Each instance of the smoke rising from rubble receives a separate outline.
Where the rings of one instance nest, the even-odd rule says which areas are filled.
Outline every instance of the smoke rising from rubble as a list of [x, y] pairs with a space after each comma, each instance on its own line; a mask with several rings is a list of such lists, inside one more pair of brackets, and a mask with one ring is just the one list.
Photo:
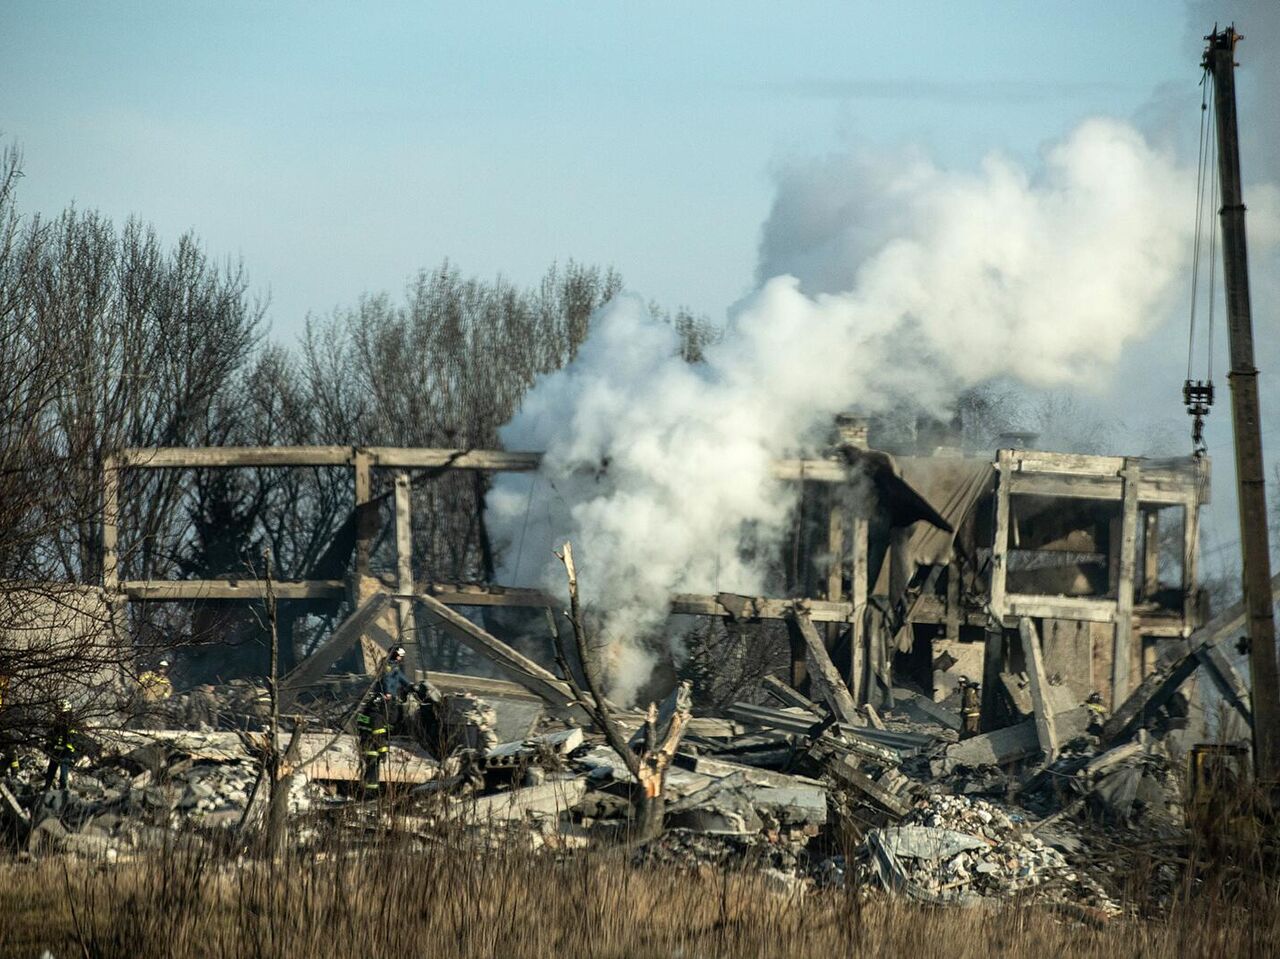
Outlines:
[[1189, 242], [1192, 175], [1120, 121], [1090, 120], [1044, 151], [1035, 172], [994, 154], [975, 172], [945, 170], [921, 155], [820, 163], [785, 175], [764, 233], [760, 288], [730, 311], [724, 337], [698, 366], [680, 360], [676, 333], [629, 295], [603, 308], [575, 362], [539, 381], [501, 435], [506, 448], [547, 451], [537, 479], [507, 474], [497, 481], [489, 502], [491, 528], [506, 545], [504, 581], [564, 592], [564, 574], [550, 551], [567, 538], [574, 543], [585, 603], [598, 614], [602, 638], [610, 643], [611, 686], [619, 699], [630, 699], [651, 674], [653, 640], [663, 632], [671, 592], [766, 592], [769, 562], [787, 526], [795, 491], [771, 478], [772, 459], [814, 450], [824, 440], [834, 414], [847, 408], [873, 414], [906, 402], [943, 415], [959, 390], [996, 376], [1012, 376], [1042, 385], [1097, 384], [1127, 344], [1153, 330], [1182, 284]]

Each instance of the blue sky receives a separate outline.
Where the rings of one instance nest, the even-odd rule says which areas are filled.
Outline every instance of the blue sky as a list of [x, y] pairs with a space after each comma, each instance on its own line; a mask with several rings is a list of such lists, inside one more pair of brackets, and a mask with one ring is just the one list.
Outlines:
[[670, 307], [684, 305], [717, 317], [752, 284], [759, 233], [772, 197], [771, 170], [791, 160], [867, 144], [919, 143], [947, 164], [971, 165], [993, 146], [1027, 155], [1089, 113], [1133, 116], [1167, 80], [1194, 84], [1196, 65], [1181, 4], [1144, 2], [1006, 3], [523, 3], [465, 4], [51, 3], [7, 1], [0, 10], [0, 129], [26, 150], [23, 209], [55, 212], [69, 203], [151, 220], [168, 239], [191, 228], [219, 255], [241, 256], [256, 287], [271, 291], [273, 327], [286, 340], [308, 314], [351, 303], [364, 291], [399, 290], [413, 272], [450, 256], [465, 272], [533, 280], [552, 259], [572, 258], [619, 268], [632, 288]]
[[[1253, 92], [1278, 78], [1276, 6], [1270, 2], [52, 3], [8, 0], [0, 6], [0, 131], [25, 149], [24, 211], [55, 213], [70, 203], [152, 222], [169, 241], [192, 229], [217, 256], [241, 257], [257, 290], [270, 293], [274, 333], [284, 341], [298, 333], [308, 313], [326, 313], [368, 291], [399, 291], [411, 274], [450, 258], [466, 273], [533, 281], [552, 260], [571, 257], [621, 270], [632, 289], [668, 307], [686, 306], [715, 318], [753, 286], [761, 229], [774, 195], [774, 172], [783, 165], [865, 146], [918, 145], [943, 164], [971, 167], [992, 148], [1025, 157], [1093, 113], [1135, 119], [1194, 155], [1200, 37], [1216, 20], [1271, 21], [1241, 52], [1246, 187], [1262, 168], [1280, 178], [1274, 104]], [[1101, 403], [1137, 437], [1156, 429], [1187, 429], [1177, 402], [1186, 329], [1171, 321], [1149, 350], [1131, 352]], [[1216, 495], [1209, 522], [1213, 566], [1235, 537], [1226, 384], [1210, 422]], [[1279, 290], [1274, 259], [1254, 276], [1260, 358], [1264, 370], [1280, 361], [1274, 306], [1257, 294], [1259, 280]], [[1265, 420], [1280, 424], [1280, 392], [1264, 377]]]

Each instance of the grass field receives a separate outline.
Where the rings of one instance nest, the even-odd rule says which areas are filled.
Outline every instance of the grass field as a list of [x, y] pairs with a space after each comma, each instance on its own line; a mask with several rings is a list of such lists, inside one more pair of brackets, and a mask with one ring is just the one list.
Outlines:
[[1186, 885], [1177, 905], [1160, 916], [1102, 921], [1095, 916], [1018, 900], [979, 908], [930, 908], [879, 895], [841, 890], [781, 893], [756, 873], [633, 867], [620, 849], [540, 855], [501, 845], [492, 848], [447, 835], [425, 850], [396, 839], [361, 847], [341, 844], [275, 861], [234, 858], [199, 845], [156, 852], [142, 860], [108, 865], [59, 859], [0, 865], [0, 957], [39, 957], [44, 948], [61, 957], [277, 957], [281, 959], [416, 956], [447, 957], [751, 957], [870, 956], [965, 959], [999, 955], [1045, 959], [1052, 956], [1272, 956], [1280, 954], [1280, 902], [1274, 882], [1222, 883], [1210, 877]]

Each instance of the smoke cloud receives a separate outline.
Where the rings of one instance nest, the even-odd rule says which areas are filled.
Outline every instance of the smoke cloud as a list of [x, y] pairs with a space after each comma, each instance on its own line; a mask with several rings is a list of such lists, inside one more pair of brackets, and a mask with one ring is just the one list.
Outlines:
[[970, 173], [944, 169], [922, 155], [831, 159], [786, 173], [764, 232], [759, 289], [730, 312], [724, 336], [696, 366], [679, 359], [676, 333], [631, 296], [604, 307], [575, 362], [539, 381], [501, 437], [507, 448], [547, 451], [538, 476], [503, 475], [490, 496], [490, 527], [505, 541], [506, 581], [563, 592], [563, 571], [550, 551], [566, 538], [574, 542], [586, 605], [595, 610], [610, 649], [613, 692], [626, 701], [650, 675], [652, 643], [663, 636], [670, 593], [732, 591], [758, 595], [768, 587], [765, 558], [787, 528], [794, 492], [771, 477], [770, 461], [818, 443], [838, 411], [880, 412], [907, 403], [944, 415], [960, 389], [1001, 375], [1045, 385], [1097, 383], [1125, 346], [1152, 330], [1184, 283], [1192, 176], [1125, 123], [1092, 119], [1044, 151], [1034, 171], [996, 154]]

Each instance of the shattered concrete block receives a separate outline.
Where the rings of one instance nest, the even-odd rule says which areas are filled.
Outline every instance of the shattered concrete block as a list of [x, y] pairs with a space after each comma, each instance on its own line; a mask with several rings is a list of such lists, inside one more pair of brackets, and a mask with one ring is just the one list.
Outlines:
[[28, 838], [28, 848], [34, 850], [61, 848], [69, 832], [55, 816], [47, 816], [35, 824], [32, 828]]
[[717, 835], [754, 835], [764, 829], [764, 824], [750, 801], [740, 790], [730, 789], [718, 793], [700, 804], [689, 806], [667, 815], [666, 822], [670, 827], [688, 829], [695, 832]]
[[552, 781], [539, 786], [515, 789], [486, 796], [461, 801], [458, 805], [459, 810], [469, 822], [482, 822], [498, 820], [511, 821], [520, 820], [530, 817], [555, 817], [570, 810], [583, 800], [587, 792], [587, 783], [581, 779]]
[[490, 768], [516, 766], [529, 763], [541, 755], [548, 753], [562, 757], [566, 756], [582, 745], [585, 737], [584, 731], [578, 727], [572, 727], [567, 729], [525, 739], [521, 741], [498, 744], [488, 751], [485, 757], [485, 765]]
[[109, 836], [101, 833], [90, 831], [84, 831], [76, 833], [69, 833], [62, 839], [60, 847], [63, 851], [86, 858], [99, 859], [109, 858], [115, 844]]
[[827, 821], [827, 794], [825, 788], [817, 785], [798, 784], [785, 787], [745, 785], [741, 790], [758, 813], [768, 813], [779, 825], [821, 825]]
[[889, 852], [896, 856], [924, 860], [952, 859], [964, 851], [990, 848], [989, 843], [978, 837], [948, 829], [913, 825], [906, 825], [876, 830], [881, 845]]
[[[617, 782], [631, 782], [632, 778], [624, 762], [610, 747], [601, 745], [574, 759], [574, 763], [587, 770], [592, 781], [596, 783], [611, 780]], [[679, 798], [705, 788], [712, 782], [714, 777], [688, 771], [673, 764], [667, 771], [665, 795], [669, 798]]]
[[[960, 766], [1006, 765], [1033, 757], [1041, 751], [1034, 720], [1026, 720], [1012, 726], [975, 736], [948, 746], [941, 768], [944, 773]], [[1059, 739], [1064, 742], [1084, 734], [1089, 726], [1089, 712], [1084, 706], [1058, 713], [1055, 718]]]

